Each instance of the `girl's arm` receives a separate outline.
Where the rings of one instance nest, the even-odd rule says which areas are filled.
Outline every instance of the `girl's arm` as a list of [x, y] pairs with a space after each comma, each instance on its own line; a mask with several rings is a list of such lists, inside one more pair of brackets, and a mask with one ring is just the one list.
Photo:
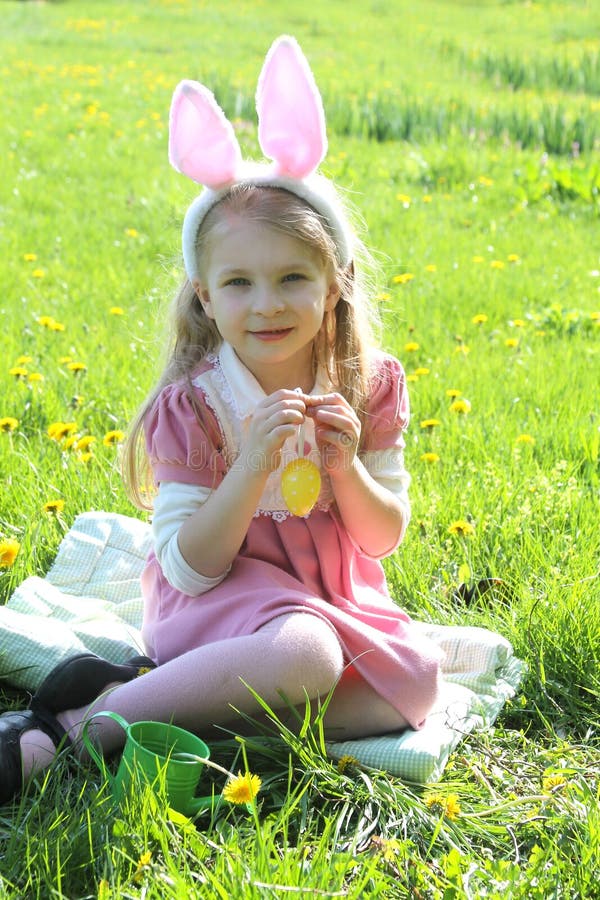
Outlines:
[[182, 524], [178, 533], [178, 545], [184, 560], [196, 571], [209, 578], [221, 575], [231, 564], [239, 552], [257, 507], [269, 474], [278, 467], [284, 442], [295, 434], [304, 417], [305, 405], [301, 394], [288, 390], [280, 390], [266, 398], [254, 411], [247, 437], [234, 464], [218, 486], [197, 511]]
[[334, 393], [320, 396], [305, 396], [307, 412], [315, 421], [315, 434], [323, 465], [329, 476], [340, 515], [344, 525], [353, 539], [366, 554], [381, 558], [396, 547], [407, 523], [406, 509], [394, 494], [375, 481], [357, 456], [357, 452], [360, 436], [360, 423], [354, 411], [340, 394]]

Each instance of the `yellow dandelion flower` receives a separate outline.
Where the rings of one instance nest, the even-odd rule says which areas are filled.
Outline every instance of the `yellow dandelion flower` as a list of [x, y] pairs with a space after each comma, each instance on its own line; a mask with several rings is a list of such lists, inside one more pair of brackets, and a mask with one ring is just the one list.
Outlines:
[[472, 257], [472, 262], [477, 263], [481, 263], [485, 261], [483, 256], [479, 255], [476, 255]]
[[37, 383], [42, 382], [44, 379], [44, 375], [38, 372], [33, 372], [28, 375], [28, 380], [33, 383]]
[[436, 272], [437, 270], [437, 265], [435, 264], [429, 264], [425, 266], [425, 271], [432, 273]]
[[432, 197], [432, 196], [427, 194], [422, 197], [422, 202], [427, 203], [431, 203], [433, 198]]
[[418, 376], [425, 376], [429, 374], [430, 374], [430, 369], [425, 367], [419, 367], [415, 370], [414, 374]]
[[19, 422], [16, 418], [12, 417], [2, 417], [0, 420], [0, 432], [9, 433], [13, 432], [19, 426]]
[[520, 261], [520, 256], [514, 253], [512, 253], [507, 256], [507, 260], [512, 263], [516, 263]]
[[54, 321], [53, 317], [45, 315], [37, 317], [37, 322], [40, 326], [49, 328]]
[[494, 269], [500, 270], [505, 268], [505, 263], [501, 260], [492, 260], [490, 263], [490, 267]]
[[600, 311], [594, 311], [590, 313], [590, 318], [591, 320], [596, 322], [600, 322]]
[[40, 268], [37, 268], [32, 270], [31, 274], [33, 278], [40, 279], [44, 278], [46, 274], [45, 270], [44, 270]]
[[432, 418], [421, 420], [420, 425], [421, 429], [426, 430], [430, 430], [442, 424], [439, 419]]
[[337, 769], [339, 773], [344, 773], [349, 767], [358, 765], [358, 760], [353, 756], [349, 754], [344, 754], [339, 758], [337, 765]]
[[46, 502], [43, 506], [43, 511], [48, 514], [57, 515], [63, 511], [65, 505], [65, 501], [61, 499], [58, 499]]
[[460, 414], [465, 414], [469, 413], [471, 409], [471, 405], [469, 401], [463, 398], [461, 399], [457, 399], [452, 402], [450, 406], [450, 411]]
[[406, 352], [414, 352], [418, 350], [420, 346], [419, 343], [413, 341], [411, 342], [407, 342], [404, 346], [405, 353]]
[[109, 314], [116, 316], [120, 316], [124, 315], [124, 309], [118, 306], [113, 306], [109, 308]]
[[80, 362], [74, 361], [67, 364], [68, 369], [75, 374], [78, 374], [86, 371], [87, 367], [84, 363]]
[[392, 281], [395, 284], [405, 284], [415, 278], [414, 273], [407, 272], [393, 276]]
[[27, 253], [23, 254], [23, 257], [24, 261], [28, 262], [32, 262], [37, 260], [37, 254], [33, 253], [29, 252], [31, 253]]
[[49, 326], [49, 330], [57, 332], [61, 332], [65, 331], [65, 325], [62, 323], [53, 320]]
[[446, 390], [446, 396], [447, 396], [452, 399], [459, 397], [461, 395], [461, 391], [460, 390], [451, 388]]
[[88, 451], [89, 452], [83, 452], [79, 454], [77, 458], [79, 462], [83, 463], [84, 464], [88, 463], [93, 457], [92, 453]]
[[461, 809], [460, 805], [458, 795], [451, 793], [444, 795], [438, 792], [434, 792], [424, 799], [428, 808], [437, 813], [451, 820], [457, 819]]
[[77, 424], [73, 422], [69, 423], [60, 422], [56, 422], [49, 425], [47, 433], [50, 438], [56, 441], [62, 440], [69, 435], [77, 431]]
[[78, 439], [78, 435], [70, 435], [64, 439], [63, 444], [63, 449], [66, 450], [75, 449]]
[[128, 228], [126, 229], [125, 230], [125, 234], [129, 237], [133, 238], [137, 238], [139, 236], [139, 232], [134, 228]]
[[549, 793], [554, 793], [564, 787], [567, 783], [567, 778], [563, 775], [559, 773], [553, 773], [544, 776], [542, 781], [543, 791]]
[[535, 444], [535, 439], [530, 434], [524, 433], [517, 436], [515, 440], [515, 444], [527, 444], [531, 445]]
[[16, 366], [9, 369], [9, 374], [13, 376], [17, 379], [25, 378], [28, 374], [27, 369], [21, 366]]
[[253, 801], [260, 789], [261, 785], [261, 780], [259, 776], [248, 773], [243, 774], [239, 771], [237, 776], [230, 779], [225, 786], [223, 790], [223, 798], [228, 802], [236, 804], [244, 804]]
[[420, 459], [428, 463], [435, 463], [439, 461], [441, 457], [437, 453], [433, 452], [428, 452], [421, 454]]
[[376, 298], [375, 298], [377, 302], [383, 302], [387, 301], [391, 299], [391, 295], [387, 292], [381, 292], [376, 295]]
[[150, 868], [152, 860], [152, 853], [149, 851], [145, 851], [140, 857], [138, 861], [136, 870], [133, 876], [134, 882], [139, 883], [143, 880], [143, 876]]
[[411, 373], [406, 375], [406, 379], [407, 383], [414, 383], [418, 382], [419, 378], [419, 376], [415, 373]]
[[74, 395], [71, 399], [70, 404], [71, 408], [76, 409], [80, 408], [84, 401], [84, 397], [80, 395]]
[[119, 430], [111, 430], [105, 434], [103, 440], [103, 444], [107, 446], [113, 445], [123, 441], [125, 436], [123, 431]]
[[514, 348], [518, 347], [519, 343], [519, 342], [518, 338], [507, 338], [505, 341], [505, 346], [508, 348]]
[[483, 186], [490, 186], [494, 184], [493, 180], [486, 176], [482, 175], [478, 177], [478, 183]]
[[0, 542], [0, 568], [8, 568], [13, 565], [20, 550], [20, 544], [17, 540], [11, 539], [6, 539], [1, 541]]
[[453, 535], [464, 537], [473, 535], [475, 531], [474, 526], [465, 520], [457, 520], [448, 527], [448, 532]]
[[26, 355], [21, 355], [17, 358], [16, 362], [16, 366], [23, 366], [28, 364], [32, 362], [33, 360], [32, 356]]
[[484, 324], [484, 323], [488, 321], [488, 316], [485, 314], [480, 313], [482, 314], [476, 314], [472, 319], [472, 323], [478, 325]]
[[526, 327], [526, 321], [522, 319], [518, 318], [511, 320], [510, 325], [511, 323], [512, 327], [518, 328], [522, 328]]
[[397, 193], [396, 198], [399, 202], [403, 204], [404, 207], [408, 207], [411, 202], [411, 197], [403, 193]]
[[454, 350], [455, 354], [459, 354], [468, 355], [470, 352], [470, 348], [468, 345], [464, 344], [460, 344], [454, 348], [456, 349]]
[[77, 440], [75, 449], [78, 451], [84, 451], [88, 449], [92, 443], [96, 441], [95, 436], [91, 435], [85, 435]]
[[59, 359], [59, 364], [64, 365], [68, 364], [72, 361], [72, 357], [67, 355], [68, 356], [61, 356]]

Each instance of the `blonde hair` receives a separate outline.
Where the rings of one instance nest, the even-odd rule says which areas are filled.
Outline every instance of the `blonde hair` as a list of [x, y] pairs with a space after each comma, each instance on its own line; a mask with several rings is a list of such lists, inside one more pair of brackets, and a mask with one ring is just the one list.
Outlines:
[[[342, 267], [336, 252], [336, 246], [326, 220], [304, 201], [285, 189], [239, 184], [234, 186], [208, 213], [199, 228], [196, 245], [201, 273], [206, 264], [212, 242], [218, 239], [225, 213], [232, 213], [274, 229], [304, 242], [318, 253], [324, 265], [331, 270], [340, 290], [340, 297], [334, 309], [326, 313], [321, 329], [314, 342], [313, 366], [324, 366], [335, 389], [344, 396], [362, 421], [369, 390], [369, 352], [373, 345], [378, 322], [376, 308], [366, 282], [366, 274], [370, 268], [370, 259], [363, 245], [356, 239], [355, 248], [363, 263], [359, 271], [353, 262], [347, 267]], [[181, 285], [172, 305], [166, 365], [160, 378], [138, 411], [130, 426], [122, 457], [122, 474], [130, 499], [140, 509], [151, 509], [149, 498], [152, 479], [144, 438], [144, 420], [163, 388], [178, 381], [185, 384], [201, 425], [202, 416], [192, 385], [193, 375], [202, 359], [219, 348], [221, 337], [214, 321], [206, 315], [194, 288], [187, 277]]]

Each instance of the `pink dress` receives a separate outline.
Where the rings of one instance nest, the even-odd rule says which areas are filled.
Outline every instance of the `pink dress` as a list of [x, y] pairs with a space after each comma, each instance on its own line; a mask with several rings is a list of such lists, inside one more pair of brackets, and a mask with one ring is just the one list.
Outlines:
[[[145, 606], [143, 634], [149, 651], [160, 664], [203, 644], [252, 633], [277, 616], [294, 612], [310, 613], [329, 623], [338, 636], [347, 663], [416, 728], [420, 728], [435, 701], [438, 689], [440, 654], [438, 648], [414, 628], [408, 615], [390, 598], [381, 562], [365, 554], [350, 537], [338, 516], [326, 474], [317, 505], [306, 518], [289, 515], [280, 495], [280, 470], [269, 477], [263, 496], [230, 572], [221, 583], [195, 598], [173, 588], [166, 580], [156, 557], [151, 553], [142, 578]], [[193, 378], [196, 411], [183, 384], [172, 384], [162, 391], [145, 421], [147, 445], [156, 482], [180, 482], [210, 489], [217, 486], [235, 460], [250, 414], [264, 392], [226, 344], [225, 349], [205, 360]], [[394, 459], [402, 470], [403, 433], [408, 423], [408, 400], [402, 366], [393, 357], [380, 353], [375, 358], [361, 459], [375, 478], [378, 465], [386, 469]], [[311, 420], [307, 420], [307, 455], [319, 463]], [[295, 455], [293, 443], [283, 451], [282, 466]], [[317, 380], [314, 391], [320, 393], [325, 386]]]

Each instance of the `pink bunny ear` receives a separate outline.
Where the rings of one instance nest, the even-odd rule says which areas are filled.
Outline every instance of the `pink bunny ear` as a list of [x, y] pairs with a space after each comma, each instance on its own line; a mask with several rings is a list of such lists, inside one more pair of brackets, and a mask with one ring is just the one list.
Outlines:
[[234, 180], [241, 161], [241, 151], [232, 127], [210, 91], [198, 82], [184, 80], [175, 89], [171, 105], [169, 127], [169, 159], [174, 168], [200, 184], [213, 188], [217, 188]]
[[327, 143], [324, 112], [321, 97], [308, 63], [295, 39], [287, 36], [282, 36], [275, 41], [268, 53], [259, 79], [256, 98], [256, 104], [259, 120], [259, 141], [264, 154], [276, 162], [279, 173], [300, 179], [315, 171], [325, 155], [327, 148]]

